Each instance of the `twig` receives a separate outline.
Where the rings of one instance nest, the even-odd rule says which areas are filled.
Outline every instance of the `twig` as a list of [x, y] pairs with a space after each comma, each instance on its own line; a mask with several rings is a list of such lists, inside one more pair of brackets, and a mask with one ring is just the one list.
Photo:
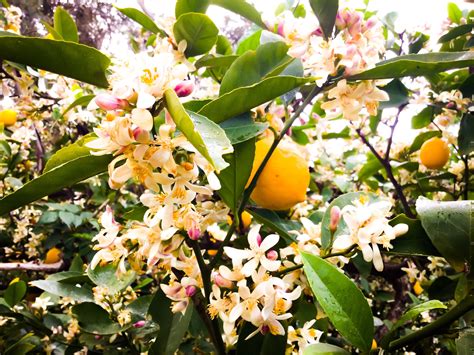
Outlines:
[[42, 264], [35, 263], [29, 262], [31, 263], [0, 263], [0, 271], [15, 271], [19, 270], [26, 271], [33, 271], [52, 272], [56, 272], [62, 269], [65, 265], [62, 260], [56, 263], [48, 264], [40, 263]]

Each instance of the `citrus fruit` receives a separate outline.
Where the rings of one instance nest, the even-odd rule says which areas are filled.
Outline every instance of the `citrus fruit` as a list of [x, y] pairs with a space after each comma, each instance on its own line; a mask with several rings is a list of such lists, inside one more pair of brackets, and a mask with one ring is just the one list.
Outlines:
[[10, 126], [15, 124], [17, 120], [17, 112], [11, 109], [6, 109], [1, 111], [0, 112], [0, 123], [2, 123], [6, 126]]
[[[278, 146], [273, 153], [257, 181], [255, 188], [252, 192], [251, 197], [256, 204], [264, 208], [274, 210], [285, 210], [291, 208], [296, 204], [305, 200], [306, 196], [306, 192], [310, 181], [310, 176], [308, 167], [308, 163], [289, 146], [282, 147]], [[251, 174], [247, 184], [249, 184], [270, 148], [273, 141], [272, 138], [265, 138], [256, 143], [255, 157]]]
[[62, 252], [59, 248], [53, 247], [47, 251], [44, 261], [45, 264], [52, 264], [56, 263], [60, 261], [62, 257]]
[[419, 281], [415, 281], [417, 282], [413, 285], [413, 290], [416, 295], [418, 295], [422, 294], [424, 290], [421, 285]]
[[447, 143], [442, 139], [437, 137], [433, 137], [423, 143], [420, 152], [420, 160], [422, 164], [426, 167], [430, 169], [440, 169], [446, 164], [448, 160], [450, 155], [450, 151]]

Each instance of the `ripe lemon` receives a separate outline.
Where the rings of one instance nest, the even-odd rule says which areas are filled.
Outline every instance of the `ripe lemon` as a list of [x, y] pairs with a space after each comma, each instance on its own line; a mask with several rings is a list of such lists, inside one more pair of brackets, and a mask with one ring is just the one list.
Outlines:
[[[310, 175], [307, 162], [293, 150], [287, 147], [277, 147], [265, 167], [258, 179], [256, 186], [251, 195], [252, 200], [261, 207], [273, 210], [285, 210], [291, 208], [296, 204], [305, 200], [306, 196], [306, 192], [310, 182]], [[247, 184], [249, 184], [270, 148], [273, 141], [271, 138], [266, 138], [256, 143], [255, 157], [251, 174]]]
[[2, 123], [6, 126], [10, 126], [15, 124], [17, 120], [17, 112], [11, 109], [6, 109], [1, 111], [0, 112], [0, 123]]
[[441, 169], [447, 162], [449, 160], [450, 152], [448, 145], [445, 141], [437, 137], [433, 137], [425, 142], [423, 144], [420, 151], [420, 160], [422, 164], [426, 167], [430, 169]]
[[60, 261], [62, 257], [62, 252], [59, 248], [53, 247], [47, 251], [44, 261], [45, 264], [52, 264], [56, 263]]
[[[241, 215], [240, 220], [244, 229], [247, 229], [250, 225], [252, 221], [252, 215], [246, 211], [243, 211]], [[231, 225], [233, 221], [232, 217], [228, 215], [227, 215], [226, 219], [228, 224]]]
[[423, 293], [424, 290], [421, 285], [419, 281], [415, 281], [417, 282], [413, 285], [413, 290], [414, 292], [417, 296]]

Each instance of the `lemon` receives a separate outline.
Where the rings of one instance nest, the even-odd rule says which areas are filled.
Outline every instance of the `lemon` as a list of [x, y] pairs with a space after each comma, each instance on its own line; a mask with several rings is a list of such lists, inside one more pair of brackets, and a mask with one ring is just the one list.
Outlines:
[[60, 261], [62, 257], [62, 252], [59, 248], [53, 247], [47, 251], [44, 261], [45, 264], [52, 264], [56, 263]]
[[423, 293], [424, 290], [421, 285], [419, 281], [416, 281], [414, 285], [413, 286], [413, 290], [414, 292], [417, 296]]
[[430, 169], [441, 169], [447, 162], [449, 160], [450, 152], [448, 145], [445, 141], [438, 137], [434, 137], [423, 143], [420, 152], [420, 158], [421, 164]]
[[[240, 217], [240, 220], [244, 229], [247, 229], [250, 225], [252, 221], [252, 215], [246, 211], [243, 211]], [[231, 225], [233, 222], [233, 220], [231, 216], [229, 215], [227, 215], [226, 220], [228, 225]]]
[[[296, 204], [305, 200], [306, 196], [306, 192], [310, 182], [310, 176], [307, 162], [290, 147], [277, 147], [273, 153], [257, 181], [255, 188], [252, 192], [251, 197], [256, 204], [264, 208], [274, 210], [285, 210], [291, 208]], [[272, 138], [266, 138], [256, 143], [255, 157], [251, 174], [247, 184], [248, 186], [271, 146], [272, 142]]]
[[378, 347], [378, 345], [375, 339], [373, 339], [371, 346], [371, 350], [376, 350]]
[[1, 111], [0, 112], [0, 123], [2, 123], [6, 126], [10, 126], [15, 124], [17, 120], [17, 112], [11, 109], [6, 109]]

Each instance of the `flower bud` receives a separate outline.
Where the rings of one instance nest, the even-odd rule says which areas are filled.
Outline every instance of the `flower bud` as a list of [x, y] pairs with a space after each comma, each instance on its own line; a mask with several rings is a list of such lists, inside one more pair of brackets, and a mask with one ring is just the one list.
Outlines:
[[277, 29], [277, 33], [281, 36], [284, 37], [284, 22], [280, 22], [278, 25]]
[[321, 37], [323, 36], [322, 28], [320, 27], [319, 27], [311, 33], [313, 34], [313, 35]]
[[95, 97], [95, 102], [100, 108], [104, 110], [109, 111], [120, 109], [124, 109], [128, 107], [128, 103], [125, 99], [120, 99], [112, 95], [108, 94], [100, 94]]
[[277, 260], [278, 258], [278, 253], [274, 250], [269, 250], [266, 254], [266, 256], [268, 259], [274, 261], [272, 260]]
[[263, 325], [261, 329], [261, 334], [266, 335], [270, 330], [269, 326], [267, 325]]
[[146, 323], [146, 321], [145, 320], [142, 320], [135, 322], [133, 325], [134, 328], [142, 328]]
[[257, 241], [257, 245], [260, 246], [262, 242], [262, 238], [260, 234], [257, 234], [256, 241]]
[[225, 278], [220, 274], [219, 273], [215, 273], [213, 276], [213, 280], [216, 285], [223, 288], [227, 288], [229, 289], [233, 287], [233, 282]]
[[193, 240], [197, 240], [200, 239], [201, 235], [201, 233], [200, 229], [196, 227], [193, 227], [189, 229], [187, 233], [188, 233], [189, 238]]
[[194, 84], [193, 82], [189, 80], [185, 80], [176, 85], [174, 89], [178, 97], [184, 97], [188, 96], [193, 92], [194, 88]]
[[193, 285], [188, 285], [190, 286], [186, 286], [185, 290], [186, 294], [187, 297], [191, 297], [195, 295], [197, 291], [197, 287]]
[[341, 211], [339, 207], [338, 206], [334, 206], [331, 208], [330, 215], [330, 220], [329, 229], [333, 234], [337, 229], [337, 227], [340, 220], [341, 215]]

